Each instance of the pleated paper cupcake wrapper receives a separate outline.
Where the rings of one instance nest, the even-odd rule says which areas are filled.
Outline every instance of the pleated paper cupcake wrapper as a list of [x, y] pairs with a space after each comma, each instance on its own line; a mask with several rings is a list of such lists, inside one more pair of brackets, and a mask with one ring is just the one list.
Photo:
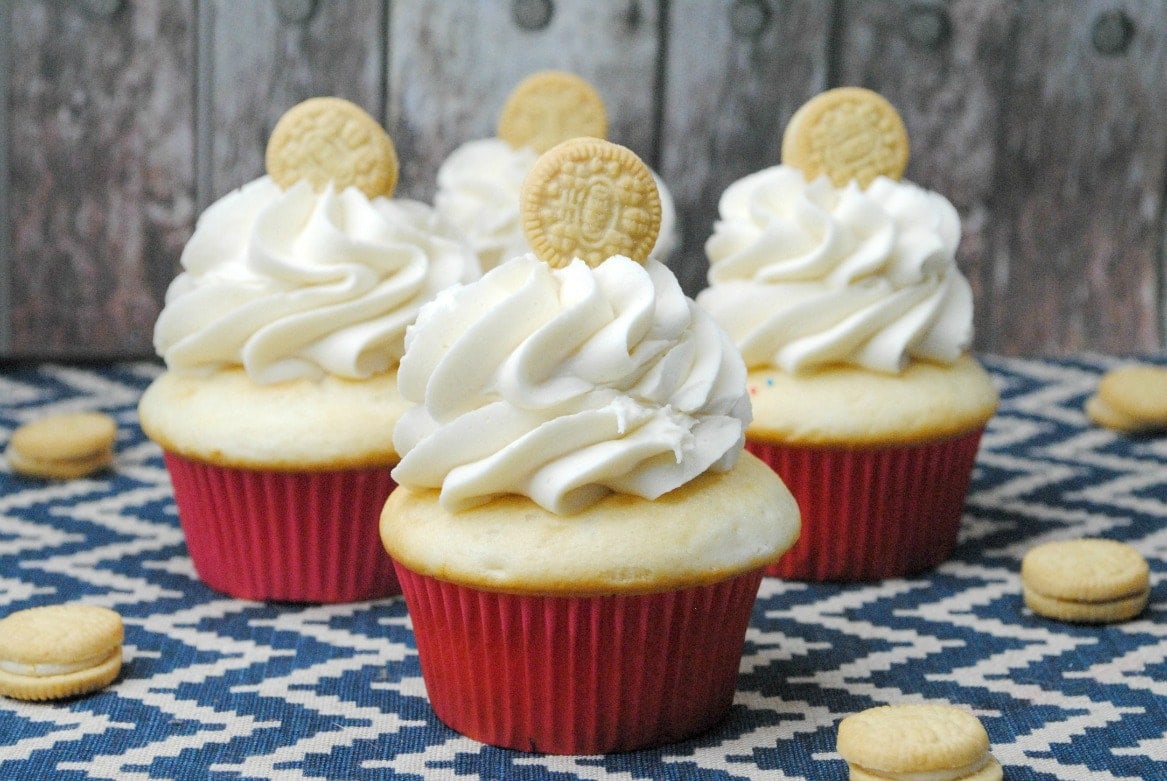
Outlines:
[[391, 561], [380, 544], [378, 529], [381, 510], [395, 484], [387, 467], [338, 470], [329, 472], [287, 472], [238, 469], [211, 465], [167, 452], [165, 456], [188, 549], [199, 577], [210, 587], [235, 597], [252, 600], [327, 603], [360, 601], [401, 593]]
[[487, 592], [420, 575], [398, 564], [397, 571], [413, 624], [423, 677], [434, 712], [450, 728], [480, 742], [521, 751], [560, 754], [596, 754], [635, 750], [678, 741], [706, 731], [726, 716], [734, 697], [744, 638], [762, 575], [759, 570], [707, 586], [653, 594], [579, 597], [518, 595]]
[[772, 467], [793, 493], [803, 515], [799, 542], [776, 563], [767, 568], [766, 574], [790, 579], [816, 581], [866, 581], [905, 576], [931, 570], [949, 558], [954, 551], [982, 428], [957, 437], [913, 445], [860, 449], [783, 445], [747, 440], [746, 448]]

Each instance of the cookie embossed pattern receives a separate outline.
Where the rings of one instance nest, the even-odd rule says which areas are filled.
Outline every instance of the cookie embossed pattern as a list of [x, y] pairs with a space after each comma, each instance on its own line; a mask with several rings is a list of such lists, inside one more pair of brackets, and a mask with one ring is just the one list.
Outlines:
[[[64, 482], [23, 477], [0, 458], [0, 613], [74, 600], [115, 609], [125, 620], [124, 661], [120, 677], [98, 692], [50, 704], [0, 698], [0, 778], [128, 779], [513, 778], [538, 781], [650, 778], [845, 780], [849, 769], [835, 749], [841, 719], [879, 705], [945, 701], [977, 716], [1009, 781], [1150, 779], [1167, 777], [1167, 727], [1162, 718], [1165, 667], [1163, 574], [1167, 571], [1167, 439], [1118, 433], [1089, 423], [1082, 406], [1114, 359], [1094, 357], [1057, 361], [984, 359], [1002, 393], [1001, 409], [986, 432], [969, 493], [961, 540], [952, 558], [928, 575], [876, 583], [830, 584], [764, 580], [747, 631], [735, 700], [725, 721], [705, 736], [663, 748], [599, 757], [536, 755], [484, 746], [445, 728], [428, 707], [409, 617], [400, 598], [332, 605], [269, 604], [227, 598], [198, 581], [185, 548], [160, 451], [138, 429], [134, 405], [159, 368], [145, 363], [96, 368], [7, 366], [0, 370], [0, 441], [22, 424], [59, 411], [100, 410], [118, 422], [117, 456], [113, 469]], [[1042, 542], [1100, 536], [1133, 545], [1148, 560], [1152, 593], [1144, 611], [1127, 622], [1099, 626], [1050, 621], [1025, 609], [1018, 583], [1022, 556]]]
[[[573, 72], [546, 70], [530, 74], [515, 86], [500, 109], [495, 137], [469, 140], [451, 152], [438, 169], [434, 206], [443, 219], [456, 228], [477, 253], [484, 272], [531, 249], [520, 218], [519, 200], [524, 182], [539, 156], [560, 142], [582, 137], [606, 139], [608, 127], [607, 108], [594, 86]], [[667, 260], [679, 242], [679, 229], [674, 201], [661, 176], [649, 171], [656, 184], [660, 209], [660, 223], [652, 255], [663, 262]]]

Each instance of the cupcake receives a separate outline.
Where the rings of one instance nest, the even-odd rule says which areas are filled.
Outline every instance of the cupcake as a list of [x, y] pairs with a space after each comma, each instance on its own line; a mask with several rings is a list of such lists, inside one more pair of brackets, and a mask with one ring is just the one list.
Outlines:
[[803, 534], [797, 545], [767, 574], [810, 580], [868, 580], [912, 574], [934, 568], [953, 554], [980, 437], [999, 400], [990, 376], [968, 353], [972, 335], [972, 293], [954, 261], [961, 231], [957, 212], [945, 197], [899, 179], [907, 159], [907, 138], [892, 106], [869, 90], [845, 88], [822, 94], [794, 114], [784, 140], [782, 164], [751, 174], [730, 185], [719, 200], [719, 216], [706, 246], [709, 285], [696, 299], [727, 331], [744, 356], [754, 414], [745, 446], [773, 467], [794, 493], [802, 512]]
[[[580, 136], [605, 138], [608, 118], [601, 97], [587, 81], [574, 74], [561, 71], [539, 71], [520, 82], [511, 93], [499, 115], [496, 137], [470, 141], [455, 149], [438, 169], [434, 206], [443, 219], [458, 229], [475, 249], [484, 270], [530, 250], [520, 224], [518, 204], [522, 183], [540, 154], [561, 141]], [[651, 256], [665, 262], [678, 244], [675, 205], [662, 179], [653, 171], [661, 205], [661, 226]]]
[[418, 404], [402, 415], [393, 435], [401, 460], [393, 472], [399, 486], [387, 501], [381, 523], [382, 541], [394, 560], [413, 623], [423, 677], [434, 712], [448, 726], [476, 740], [512, 749], [565, 754], [593, 754], [636, 749], [680, 740], [708, 729], [725, 715], [733, 699], [744, 636], [764, 568], [778, 559], [799, 534], [798, 507], [774, 472], [741, 449], [749, 414], [744, 365], [725, 333], [683, 293], [671, 271], [649, 256], [659, 216], [652, 176], [630, 150], [604, 141], [577, 137], [543, 154], [523, 187], [523, 218], [533, 252], [505, 261], [472, 284], [447, 289], [424, 308], [408, 331], [398, 379], [402, 396]]
[[424, 204], [391, 197], [397, 163], [392, 144], [378, 124], [355, 105], [333, 98], [316, 98], [294, 107], [275, 127], [268, 150], [268, 174], [230, 193], [203, 212], [181, 258], [182, 271], [169, 287], [153, 341], [167, 368], [145, 392], [138, 406], [142, 430], [163, 449], [185, 538], [197, 573], [209, 586], [238, 598], [306, 602], [346, 602], [399, 593], [391, 562], [375, 542], [381, 507], [394, 486], [390, 471], [399, 459], [390, 433], [406, 404], [397, 391], [396, 372], [408, 323], [441, 288], [478, 277], [477, 258]]

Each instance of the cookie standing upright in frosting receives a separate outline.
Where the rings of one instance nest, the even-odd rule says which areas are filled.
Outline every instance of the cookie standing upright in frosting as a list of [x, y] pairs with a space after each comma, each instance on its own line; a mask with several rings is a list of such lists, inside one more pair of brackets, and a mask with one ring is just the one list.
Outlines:
[[[814, 579], [872, 579], [928, 569], [951, 555], [979, 436], [996, 407], [997, 393], [987, 373], [968, 354], [972, 339], [973, 291], [955, 263], [961, 228], [958, 212], [944, 196], [898, 178], [906, 166], [908, 143], [902, 123], [887, 100], [863, 88], [841, 88], [816, 97], [796, 113], [785, 133], [782, 164], [750, 174], [727, 187], [720, 200], [718, 218], [706, 246], [709, 286], [696, 298], [731, 335], [749, 369], [754, 420], [747, 434], [748, 445], [776, 468], [799, 498], [806, 528], [800, 544], [772, 573]], [[887, 474], [887, 483], [871, 486], [864, 474]]]
[[[139, 407], [142, 428], [165, 452], [188, 545], [200, 576], [215, 588], [240, 597], [318, 602], [363, 599], [391, 593], [397, 588], [389, 561], [366, 543], [375, 533], [379, 510], [393, 485], [389, 471], [399, 460], [389, 432], [406, 405], [397, 392], [396, 372], [407, 329], [422, 305], [447, 286], [479, 277], [477, 258], [427, 205], [393, 197], [398, 162], [392, 141], [376, 121], [357, 106], [338, 98], [313, 98], [292, 108], [277, 124], [267, 151], [268, 173], [213, 203], [201, 216], [181, 258], [182, 271], [172, 283], [154, 330], [154, 344], [168, 369], [145, 393]], [[246, 548], [220, 541], [239, 538], [254, 541]], [[218, 496], [233, 497], [245, 511], [234, 510]]]
[[[499, 113], [496, 137], [470, 141], [455, 149], [439, 168], [434, 206], [442, 217], [460, 230], [477, 251], [484, 271], [530, 249], [520, 222], [518, 198], [525, 178], [539, 155], [561, 141], [577, 137], [605, 138], [608, 122], [604, 102], [593, 86], [576, 74], [556, 70], [535, 72], [516, 85]], [[662, 179], [653, 172], [662, 206], [662, 220], [652, 255], [663, 262], [670, 255], [678, 242], [675, 205]]]
[[438, 716], [455, 729], [484, 742], [531, 751], [584, 754], [630, 749], [683, 739], [719, 721], [732, 701], [743, 638], [763, 567], [780, 557], [798, 535], [798, 508], [778, 477], [741, 448], [749, 411], [742, 360], [722, 330], [684, 294], [669, 269], [649, 256], [661, 209], [647, 167], [627, 149], [598, 139], [576, 138], [555, 146], [542, 156], [525, 182], [521, 204], [532, 252], [507, 260], [470, 285], [451, 287], [425, 306], [408, 334], [399, 376], [402, 395], [417, 404], [402, 416], [394, 435], [403, 459], [393, 472], [400, 485], [385, 505], [380, 535], [396, 563], [413, 622], [428, 696]]

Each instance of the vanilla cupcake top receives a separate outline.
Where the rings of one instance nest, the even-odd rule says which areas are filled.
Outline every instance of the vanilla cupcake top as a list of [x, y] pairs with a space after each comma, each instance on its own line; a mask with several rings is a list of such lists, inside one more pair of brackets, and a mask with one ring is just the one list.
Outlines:
[[[792, 119], [786, 136], [811, 135], [798, 166], [783, 164], [751, 174], [729, 186], [719, 201], [719, 218], [705, 248], [710, 263], [709, 286], [697, 299], [730, 334], [750, 368], [772, 366], [794, 374], [830, 365], [850, 365], [881, 372], [898, 373], [913, 359], [953, 363], [969, 348], [972, 336], [972, 291], [955, 264], [961, 224], [956, 210], [945, 197], [896, 178], [906, 161], [906, 137], [887, 117], [886, 101], [865, 90], [850, 88], [823, 94], [827, 111]], [[814, 142], [824, 135], [836, 143], [849, 132], [875, 134], [849, 146], [846, 164], [856, 163], [856, 147], [869, 153], [856, 167], [830, 171], [830, 148], [818, 152]]]
[[[497, 137], [469, 141], [454, 150], [438, 169], [434, 206], [444, 220], [459, 230], [478, 253], [483, 270], [488, 270], [503, 261], [530, 250], [520, 224], [519, 197], [522, 184], [539, 155], [560, 141], [579, 136], [604, 137], [607, 125], [603, 101], [590, 84], [575, 74], [559, 71], [539, 71], [517, 84], [500, 113]], [[678, 243], [675, 204], [661, 177], [653, 172], [661, 203], [661, 224], [652, 256], [663, 261], [672, 253]]]
[[[447, 286], [479, 276], [475, 255], [442, 224], [433, 209], [418, 202], [390, 197], [396, 178], [396, 157], [383, 130], [357, 107], [333, 97], [304, 102], [288, 113], [274, 131], [268, 150], [269, 176], [260, 177], [214, 203], [201, 216], [180, 260], [183, 270], [171, 284], [153, 334], [155, 347], [171, 369], [214, 370], [241, 365], [253, 381], [263, 384], [326, 376], [361, 379], [392, 369], [403, 352], [405, 330], [423, 304]], [[313, 153], [313, 143], [324, 145], [325, 154]]]
[[[401, 395], [419, 405], [404, 413], [394, 432], [394, 445], [403, 458], [392, 474], [405, 487], [440, 489], [440, 503], [449, 510], [468, 508], [505, 494], [522, 494], [553, 513], [574, 514], [614, 491], [655, 499], [707, 471], [731, 469], [740, 452], [750, 413], [743, 363], [727, 335], [681, 291], [675, 277], [662, 263], [646, 258], [660, 217], [652, 175], [628, 149], [594, 139], [577, 138], [557, 146], [540, 158], [524, 189], [524, 218], [530, 243], [537, 251], [508, 260], [473, 283], [449, 288], [424, 307], [408, 333], [398, 376]], [[571, 187], [591, 195], [587, 200], [563, 196]], [[582, 233], [592, 246], [572, 244]], [[632, 257], [603, 248], [624, 247]]]

